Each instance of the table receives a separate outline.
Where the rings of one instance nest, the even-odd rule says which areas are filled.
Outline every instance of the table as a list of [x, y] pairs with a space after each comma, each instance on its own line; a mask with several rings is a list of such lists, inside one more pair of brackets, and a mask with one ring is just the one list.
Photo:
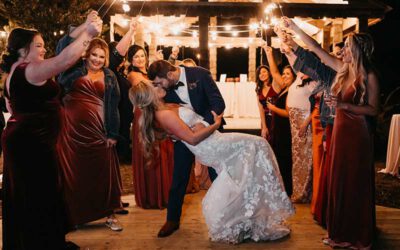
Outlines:
[[225, 102], [226, 107], [224, 113], [224, 117], [243, 118], [260, 118], [258, 104], [258, 99], [255, 90], [256, 86], [256, 82], [217, 82], [217, 85]]
[[396, 114], [392, 116], [389, 134], [386, 163], [386, 168], [379, 171], [379, 173], [385, 173], [400, 177], [399, 176], [400, 158], [400, 114]]

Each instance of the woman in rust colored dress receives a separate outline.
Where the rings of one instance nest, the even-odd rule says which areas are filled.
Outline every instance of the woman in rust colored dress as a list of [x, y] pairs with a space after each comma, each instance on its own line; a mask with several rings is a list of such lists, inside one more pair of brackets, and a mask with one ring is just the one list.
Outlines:
[[[109, 56], [108, 45], [103, 40], [96, 38], [91, 41], [84, 56], [84, 60], [59, 76], [59, 82], [63, 87], [66, 94], [63, 99], [65, 110], [65, 124], [61, 134], [59, 146], [59, 151], [63, 175], [64, 187], [70, 215], [73, 224], [78, 225], [93, 221], [107, 216], [106, 224], [112, 231], [121, 231], [122, 227], [114, 215], [114, 210], [121, 208], [121, 192], [122, 188], [118, 158], [115, 146], [118, 138], [119, 120], [118, 110], [119, 96], [119, 90], [116, 77], [112, 71], [107, 68]], [[70, 34], [65, 36], [59, 43], [57, 47], [58, 53], [81, 32], [79, 26]]]
[[[329, 236], [323, 242], [333, 247], [360, 249], [371, 249], [376, 226], [375, 207], [374, 168], [372, 130], [370, 119], [378, 114], [379, 106], [379, 84], [371, 63], [371, 58], [374, 48], [372, 37], [367, 34], [357, 34], [353, 33], [348, 36], [343, 47], [343, 57], [341, 61], [325, 51], [310, 37], [288, 18], [283, 18], [283, 24], [297, 33], [306, 45], [319, 57], [320, 61], [297, 46], [293, 44], [300, 65], [299, 70], [306, 73], [308, 70], [312, 75], [311, 77], [331, 86], [331, 93], [337, 97], [337, 101], [330, 101], [336, 109], [336, 115], [332, 133], [330, 153], [330, 166], [328, 180], [327, 228]], [[337, 72], [335, 79], [331, 81], [327, 81], [326, 77], [331, 69]], [[328, 66], [322, 65], [322, 61]]]
[[[173, 142], [168, 138], [157, 141], [158, 150], [152, 149], [154, 158], [150, 165], [146, 165], [144, 154], [139, 142], [139, 122], [141, 115], [141, 111], [139, 107], [134, 107], [134, 119], [132, 125], [132, 162], [134, 182], [135, 198], [136, 203], [139, 207], [146, 208], [151, 208], [162, 209], [166, 207], [168, 200], [169, 192], [172, 180], [173, 166]], [[148, 58], [145, 50], [141, 46], [133, 45], [128, 49], [128, 60], [131, 64], [129, 68], [128, 79], [133, 86], [142, 81], [150, 83], [147, 76]]]
[[89, 40], [101, 30], [101, 23], [95, 24], [89, 21], [81, 35], [59, 55], [48, 59], [44, 59], [45, 52], [44, 42], [40, 34], [36, 31], [19, 28], [13, 30], [8, 38], [7, 53], [2, 58], [1, 69], [9, 75], [5, 85], [5, 95], [11, 116], [2, 137], [2, 143], [4, 151], [4, 168], [2, 214], [2, 246], [4, 250], [27, 249], [73, 249], [78, 247], [73, 244], [67, 245], [64, 238], [67, 231], [65, 208], [61, 186], [56, 144], [62, 121], [62, 110], [59, 97], [60, 88], [51, 78], [69, 67], [79, 59], [85, 48], [82, 42]]

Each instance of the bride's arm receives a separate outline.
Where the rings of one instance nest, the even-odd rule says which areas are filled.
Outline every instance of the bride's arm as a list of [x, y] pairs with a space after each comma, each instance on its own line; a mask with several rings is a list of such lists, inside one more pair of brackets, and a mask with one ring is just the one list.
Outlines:
[[214, 117], [215, 123], [207, 127], [200, 128], [193, 131], [179, 118], [177, 114], [170, 110], [161, 110], [156, 113], [156, 118], [167, 132], [184, 141], [192, 145], [196, 145], [205, 139], [220, 127], [223, 114], [217, 115], [212, 111]]

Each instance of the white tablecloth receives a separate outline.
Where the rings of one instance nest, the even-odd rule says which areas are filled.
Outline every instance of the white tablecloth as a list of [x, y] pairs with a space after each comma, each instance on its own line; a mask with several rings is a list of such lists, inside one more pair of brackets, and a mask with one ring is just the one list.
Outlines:
[[400, 114], [397, 114], [392, 116], [389, 134], [386, 163], [386, 168], [379, 171], [381, 173], [387, 173], [395, 176], [399, 176], [400, 158]]
[[226, 107], [224, 114], [225, 117], [242, 118], [259, 118], [258, 99], [255, 90], [256, 84], [253, 82], [239, 82], [235, 83], [231, 82], [225, 83], [221, 83], [217, 82], [217, 85], [225, 101]]

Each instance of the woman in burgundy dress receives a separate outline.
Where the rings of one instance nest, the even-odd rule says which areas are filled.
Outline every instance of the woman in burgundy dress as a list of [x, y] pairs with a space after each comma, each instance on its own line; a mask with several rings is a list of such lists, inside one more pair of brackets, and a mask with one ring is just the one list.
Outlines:
[[36, 31], [19, 28], [13, 30], [8, 39], [7, 51], [0, 66], [8, 75], [5, 88], [5, 94], [11, 116], [2, 137], [2, 143], [4, 151], [4, 173], [3, 186], [2, 219], [3, 249], [65, 249], [77, 246], [73, 244], [68, 245], [65, 241], [65, 234], [67, 230], [65, 209], [60, 181], [58, 158], [56, 151], [56, 144], [61, 124], [61, 117], [62, 111], [59, 98], [60, 88], [51, 78], [72, 65], [78, 59], [85, 49], [83, 43], [99, 33], [101, 29], [101, 22], [93, 23], [89, 20], [80, 36], [58, 56], [45, 60], [44, 56], [46, 52], [41, 35]]
[[256, 91], [257, 95], [261, 121], [261, 136], [265, 138], [271, 143], [272, 131], [272, 114], [267, 106], [267, 101], [274, 103], [277, 96], [280, 91], [280, 87], [272, 83], [272, 77], [270, 72], [268, 66], [262, 65], [258, 67], [256, 74], [256, 84], [257, 82]]
[[[68, 208], [73, 225], [78, 225], [93, 221], [107, 216], [106, 224], [112, 231], [121, 231], [122, 227], [114, 215], [114, 210], [121, 209], [121, 193], [122, 187], [117, 153], [115, 147], [119, 133], [119, 116], [118, 112], [119, 90], [116, 77], [112, 71], [107, 68], [109, 56], [108, 44], [97, 37], [91, 41], [84, 55], [84, 60], [59, 76], [59, 82], [63, 87], [66, 94], [63, 99], [65, 111], [64, 119], [65, 123], [61, 135], [59, 146], [59, 151], [63, 175], [64, 186]], [[80, 26], [70, 34], [61, 39], [57, 47], [58, 53], [80, 33]]]
[[[333, 95], [337, 97], [336, 114], [331, 140], [328, 188], [327, 222], [328, 238], [324, 239], [324, 243], [334, 247], [343, 247], [355, 249], [371, 249], [375, 228], [374, 176], [373, 145], [370, 118], [377, 115], [379, 103], [379, 87], [377, 77], [371, 63], [371, 56], [374, 48], [372, 37], [367, 34], [350, 34], [346, 40], [343, 50], [343, 58], [340, 60], [326, 52], [310, 37], [288, 18], [283, 18], [284, 25], [293, 30], [320, 59], [320, 62], [296, 45], [292, 45], [298, 58], [303, 63], [298, 63], [300, 71], [312, 73], [312, 78], [317, 79], [328, 85], [332, 85], [331, 90]], [[333, 81], [326, 81], [331, 69], [337, 72], [336, 77]], [[321, 60], [327, 65], [322, 65]]]
[[288, 195], [291, 196], [293, 192], [292, 169], [292, 139], [289, 118], [289, 114], [286, 106], [289, 87], [290, 87], [296, 78], [296, 76], [291, 67], [287, 65], [283, 69], [282, 75], [279, 71], [274, 58], [271, 47], [265, 46], [264, 49], [265, 50], [273, 79], [282, 89], [276, 98], [274, 104], [267, 102], [267, 107], [272, 113], [272, 124], [273, 130], [271, 144], [277, 159], [281, 174], [285, 185], [285, 189]]
[[[146, 164], [145, 154], [140, 146], [139, 140], [139, 121], [141, 117], [141, 111], [139, 107], [134, 107], [134, 118], [132, 126], [132, 162], [134, 182], [135, 198], [136, 203], [139, 207], [146, 208], [154, 208], [161, 209], [166, 207], [168, 201], [170, 186], [171, 186], [173, 169], [174, 164], [173, 159], [173, 142], [168, 138], [157, 141], [158, 150], [154, 149], [148, 149], [153, 151], [153, 158], [150, 165]], [[128, 79], [133, 86], [142, 81], [151, 83], [148, 79], [147, 74], [148, 58], [144, 49], [140, 46], [136, 45], [132, 45], [128, 51], [128, 60], [131, 64], [129, 69]]]

